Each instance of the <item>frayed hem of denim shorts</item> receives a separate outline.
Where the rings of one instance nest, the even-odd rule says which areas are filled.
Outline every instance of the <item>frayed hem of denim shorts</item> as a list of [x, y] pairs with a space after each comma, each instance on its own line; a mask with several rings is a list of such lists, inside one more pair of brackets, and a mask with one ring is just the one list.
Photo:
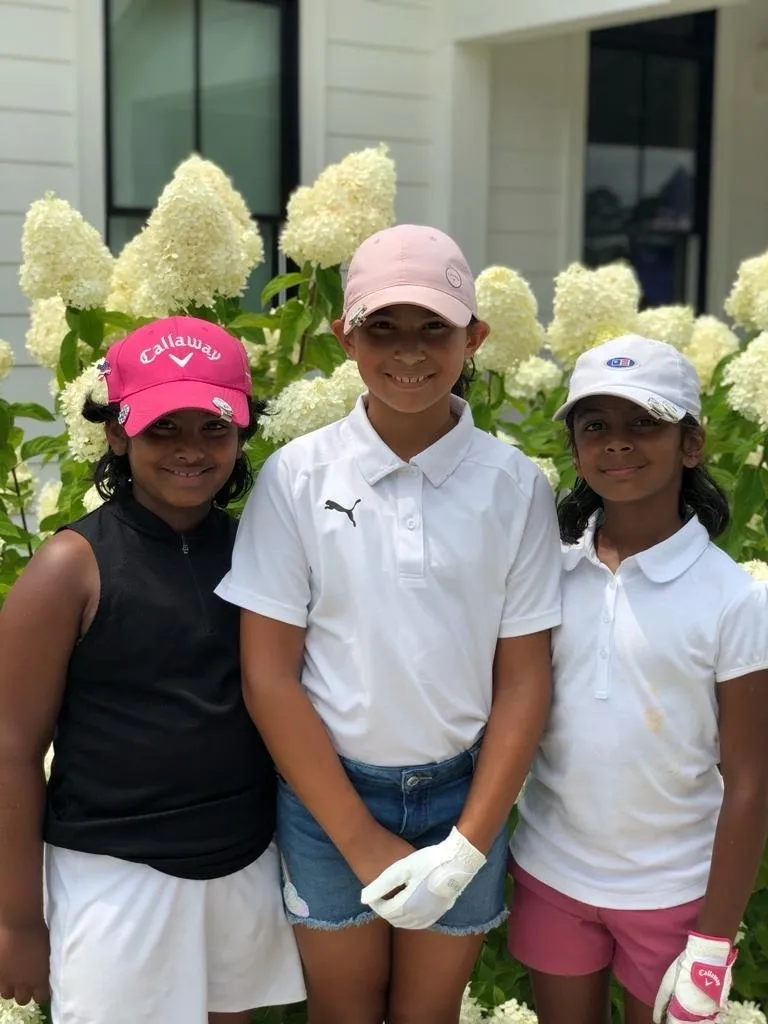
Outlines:
[[460, 937], [465, 936], [483, 934], [490, 932], [503, 923], [509, 917], [509, 910], [505, 908], [498, 914], [488, 922], [480, 925], [464, 926], [466, 927], [435, 924], [428, 930], [434, 932]]
[[302, 917], [286, 910], [286, 916], [289, 923], [293, 926], [299, 925], [313, 930], [334, 931], [354, 927], [358, 927], [379, 919], [378, 915], [372, 911], [365, 911], [355, 916], [339, 922], [329, 922], [307, 917]]

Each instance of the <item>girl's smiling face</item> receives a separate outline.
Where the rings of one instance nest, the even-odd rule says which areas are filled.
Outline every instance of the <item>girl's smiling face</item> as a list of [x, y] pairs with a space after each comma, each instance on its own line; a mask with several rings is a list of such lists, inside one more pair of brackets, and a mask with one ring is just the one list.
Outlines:
[[578, 475], [606, 502], [616, 503], [637, 502], [668, 493], [672, 502], [678, 503], [683, 469], [695, 467], [701, 461], [704, 433], [700, 428], [683, 429], [680, 424], [664, 422], [655, 418], [643, 408], [625, 399], [609, 396], [597, 396], [583, 399], [574, 408], [571, 421], [574, 450], [574, 462]]
[[127, 454], [130, 463], [133, 491], [140, 502], [162, 517], [169, 510], [204, 509], [227, 482], [233, 471], [241, 446], [238, 428], [232, 423], [202, 410], [186, 409], [172, 412], [158, 419], [134, 438], [129, 439], [117, 424], [108, 424], [107, 433], [110, 446], [117, 455]]
[[422, 412], [446, 398], [460, 376], [465, 362], [473, 356], [488, 334], [488, 326], [479, 320], [466, 327], [457, 327], [429, 309], [407, 304], [399, 304], [383, 308], [369, 315], [363, 324], [345, 336], [342, 321], [335, 321], [333, 330], [348, 356], [356, 361], [361, 376], [371, 395], [393, 410], [404, 413]]

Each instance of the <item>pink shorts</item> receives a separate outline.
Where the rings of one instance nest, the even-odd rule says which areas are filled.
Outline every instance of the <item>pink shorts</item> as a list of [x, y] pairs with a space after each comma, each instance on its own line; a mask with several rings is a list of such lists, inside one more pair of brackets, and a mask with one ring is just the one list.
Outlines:
[[686, 945], [688, 931], [694, 930], [703, 899], [670, 908], [655, 910], [619, 910], [594, 907], [570, 898], [531, 876], [513, 862], [509, 867], [515, 882], [508, 928], [508, 947], [512, 956], [531, 970], [552, 975], [575, 976], [590, 974], [610, 967], [613, 974], [629, 993], [642, 1003], [652, 1007], [665, 971]]

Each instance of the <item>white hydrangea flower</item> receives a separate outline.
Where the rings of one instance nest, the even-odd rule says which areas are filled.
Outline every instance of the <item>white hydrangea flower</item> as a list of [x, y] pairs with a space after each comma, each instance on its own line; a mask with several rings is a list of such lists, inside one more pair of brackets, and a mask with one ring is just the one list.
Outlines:
[[683, 349], [684, 354], [695, 366], [702, 389], [707, 390], [711, 385], [715, 369], [722, 359], [738, 350], [739, 342], [737, 337], [726, 324], [715, 317], [706, 315], [696, 319], [690, 340]]
[[268, 403], [266, 416], [263, 421], [262, 433], [267, 440], [281, 443], [310, 432], [342, 418], [350, 412], [358, 398], [366, 389], [354, 361], [347, 360], [334, 370], [330, 377], [317, 376], [294, 381]]
[[51, 744], [48, 749], [44, 758], [44, 771], [46, 779], [50, 778], [51, 769], [54, 755], [54, 749]]
[[613, 338], [635, 330], [641, 289], [631, 267], [617, 263], [590, 270], [577, 263], [573, 263], [555, 278], [554, 318], [547, 331], [547, 345], [563, 366], [570, 368], [584, 351]]
[[514, 447], [519, 447], [519, 443], [516, 438], [515, 438], [507, 432], [500, 428], [497, 429], [495, 434], [496, 438], [507, 444], [508, 444]]
[[542, 471], [553, 491], [557, 491], [560, 481], [560, 475], [554, 462], [551, 458], [529, 456], [530, 460]]
[[642, 311], [638, 315], [635, 331], [644, 337], [664, 342], [682, 351], [690, 341], [694, 330], [694, 312], [690, 306], [678, 305], [669, 305], [650, 308]]
[[331, 267], [347, 261], [362, 242], [371, 235], [393, 224], [396, 181], [395, 166], [384, 144], [349, 154], [339, 163], [325, 168], [311, 187], [300, 187], [290, 197], [287, 208], [287, 220], [280, 239], [280, 246], [283, 252], [300, 266], [310, 262], [322, 267]]
[[211, 307], [217, 297], [235, 297], [243, 294], [253, 268], [264, 260], [263, 244], [256, 225], [248, 216], [244, 201], [234, 190], [226, 175], [208, 161], [193, 157], [181, 164], [161, 195], [143, 230], [126, 245], [116, 261], [107, 303], [110, 308], [136, 316], [162, 317], [192, 305]]
[[53, 481], [46, 481], [41, 488], [38, 497], [36, 513], [38, 524], [48, 517], [56, 513], [62, 485], [61, 479]]
[[504, 266], [494, 266], [483, 270], [476, 280], [476, 292], [479, 317], [490, 325], [490, 333], [475, 357], [475, 366], [481, 372], [492, 370], [501, 374], [507, 373], [520, 363], [539, 352], [544, 344], [544, 331], [538, 320], [538, 307], [536, 299], [528, 283], [516, 272]]
[[729, 1002], [718, 1018], [718, 1024], [767, 1024], [765, 1015], [754, 1002]]
[[739, 267], [736, 280], [724, 306], [726, 313], [738, 324], [751, 331], [768, 331], [768, 252], [761, 255], [744, 260]]
[[69, 449], [75, 461], [88, 462], [96, 461], [108, 449], [103, 425], [90, 423], [81, 415], [85, 399], [89, 395], [97, 402], [106, 404], [108, 400], [106, 384], [95, 363], [83, 371], [76, 379], [65, 386], [59, 395], [59, 403], [67, 428]]
[[740, 563], [742, 568], [747, 572], [755, 579], [763, 581], [768, 579], [768, 562], [756, 559]]
[[538, 1017], [533, 1010], [529, 1009], [525, 1003], [520, 1004], [515, 998], [495, 1007], [489, 1019], [490, 1021], [499, 1022], [507, 1022], [507, 1024], [537, 1024]]
[[95, 486], [91, 486], [83, 495], [82, 500], [86, 513], [93, 512], [103, 504], [104, 504], [104, 500], [99, 494]]
[[730, 388], [727, 401], [733, 409], [740, 413], [747, 419], [759, 424], [762, 430], [768, 430], [768, 374], [766, 368], [768, 357], [768, 330], [755, 338], [740, 355], [736, 356], [726, 367], [723, 377], [723, 383]]
[[0, 381], [6, 378], [9, 374], [14, 364], [14, 356], [12, 346], [6, 341], [0, 339]]
[[559, 366], [550, 359], [546, 359], [538, 356], [530, 356], [505, 376], [505, 390], [510, 397], [533, 402], [540, 394], [548, 394], [562, 383], [563, 373]]
[[753, 467], [758, 467], [764, 464], [765, 460], [765, 453], [763, 445], [759, 445], [745, 458], [745, 465]]
[[32, 1002], [24, 1006], [20, 1006], [13, 1000], [0, 999], [0, 1024], [45, 1024], [45, 1018], [39, 1006]]
[[103, 306], [107, 295], [114, 262], [98, 231], [84, 220], [81, 214], [68, 203], [49, 192], [43, 198], [32, 203], [26, 215], [22, 236], [23, 262], [20, 271], [20, 286], [30, 299], [44, 299], [59, 295], [68, 306], [83, 309]]
[[747, 932], [747, 928], [745, 922], [741, 921], [734, 940], [734, 946], [739, 946], [746, 936]]
[[69, 330], [66, 318], [66, 305], [59, 295], [48, 298], [35, 300], [32, 304], [30, 314], [30, 325], [26, 335], [26, 348], [38, 364], [53, 370], [58, 364], [62, 342]]
[[483, 1024], [486, 1018], [482, 1008], [478, 1002], [471, 996], [469, 987], [467, 987], [463, 995], [460, 1014], [459, 1024]]

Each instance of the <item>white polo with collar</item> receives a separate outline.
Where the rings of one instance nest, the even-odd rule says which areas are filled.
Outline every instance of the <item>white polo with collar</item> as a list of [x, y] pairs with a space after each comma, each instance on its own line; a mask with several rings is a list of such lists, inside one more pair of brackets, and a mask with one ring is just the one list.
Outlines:
[[564, 550], [563, 624], [553, 632], [554, 700], [550, 721], [520, 805], [520, 821], [510, 846], [517, 863], [536, 878], [575, 899], [602, 908], [653, 909], [679, 905], [701, 897], [706, 890], [715, 831], [723, 794], [719, 760], [717, 687], [737, 677], [768, 667], [768, 588], [752, 579], [712, 542], [695, 516], [668, 540], [623, 561], [615, 575], [597, 559], [594, 546], [594, 521], [579, 544]]
[[370, 426], [362, 398], [347, 418], [288, 443], [265, 463], [244, 511], [235, 545], [232, 568], [216, 591], [224, 599], [262, 615], [307, 629], [302, 683], [341, 755], [375, 765], [402, 766], [442, 761], [467, 749], [481, 736], [491, 710], [493, 657], [498, 638], [515, 637], [549, 629], [560, 622], [560, 548], [552, 490], [538, 468], [518, 450], [475, 428], [468, 405], [454, 398], [458, 422], [444, 437], [406, 463], [393, 453]]

